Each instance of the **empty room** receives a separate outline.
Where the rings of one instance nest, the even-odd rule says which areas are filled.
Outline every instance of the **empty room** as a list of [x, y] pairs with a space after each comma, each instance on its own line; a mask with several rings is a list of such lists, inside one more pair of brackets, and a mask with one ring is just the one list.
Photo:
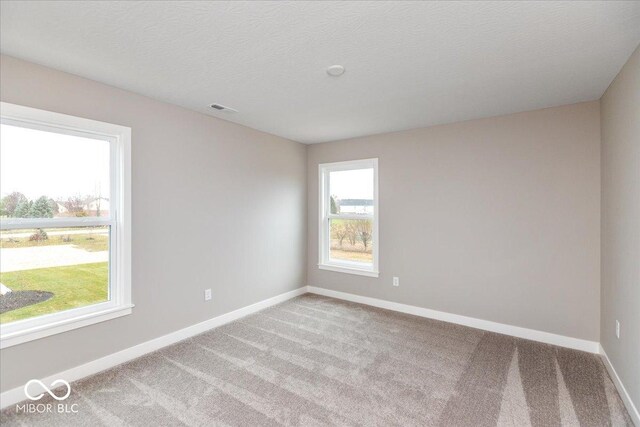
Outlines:
[[640, 426], [640, 1], [0, 1], [0, 425], [5, 426], [588, 426]]

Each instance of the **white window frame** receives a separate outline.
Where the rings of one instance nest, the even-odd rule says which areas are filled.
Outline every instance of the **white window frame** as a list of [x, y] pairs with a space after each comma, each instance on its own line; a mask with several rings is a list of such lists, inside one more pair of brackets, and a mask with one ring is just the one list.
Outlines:
[[131, 296], [131, 130], [127, 127], [33, 108], [2, 102], [0, 102], [0, 123], [69, 135], [86, 137], [108, 141], [110, 145], [110, 217], [52, 218], [18, 218], [0, 219], [0, 230], [32, 228], [42, 228], [72, 226], [110, 226], [109, 293], [109, 301], [40, 316], [0, 325], [0, 348], [5, 348], [26, 342], [130, 314], [133, 307]]
[[[378, 250], [380, 243], [378, 228], [379, 207], [378, 180], [378, 158], [319, 164], [319, 257], [318, 268], [325, 270], [374, 277], [379, 277], [379, 259]], [[374, 193], [373, 208], [373, 214], [331, 214], [330, 209], [330, 199], [329, 176], [331, 172], [364, 169], [370, 169], [373, 168], [373, 189]], [[335, 218], [350, 219], [372, 219], [372, 250], [373, 260], [372, 264], [361, 262], [330, 259], [330, 220]]]

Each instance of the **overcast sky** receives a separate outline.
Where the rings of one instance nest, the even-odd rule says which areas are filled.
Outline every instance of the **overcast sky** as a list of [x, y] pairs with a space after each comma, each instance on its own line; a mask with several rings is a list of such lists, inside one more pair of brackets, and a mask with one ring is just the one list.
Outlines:
[[15, 191], [21, 192], [28, 198], [32, 200], [44, 195], [57, 200], [66, 200], [69, 196], [80, 195], [85, 196], [89, 195], [109, 198], [109, 142], [36, 130], [1, 124], [0, 129], [0, 195], [3, 197]]
[[[109, 144], [105, 141], [91, 139], [29, 129], [2, 124], [0, 128], [0, 195], [3, 197], [15, 191], [20, 192], [32, 200], [44, 195], [59, 200], [65, 200], [71, 196], [80, 195], [85, 196], [89, 195], [109, 198]], [[373, 199], [373, 169], [332, 172], [330, 176], [330, 184], [331, 194], [341, 199]]]
[[330, 172], [330, 182], [329, 186], [331, 195], [336, 196], [339, 200], [350, 199], [362, 199], [373, 200], [373, 168], [366, 169]]

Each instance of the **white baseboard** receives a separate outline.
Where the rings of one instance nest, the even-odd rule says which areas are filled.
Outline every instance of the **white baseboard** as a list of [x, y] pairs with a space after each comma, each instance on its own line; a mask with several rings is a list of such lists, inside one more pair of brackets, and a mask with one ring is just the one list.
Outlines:
[[[637, 411], [610, 362], [599, 343], [510, 325], [398, 303], [310, 286], [305, 286], [294, 290], [256, 303], [171, 333], [56, 374], [40, 380], [47, 385], [58, 379], [63, 379], [69, 382], [75, 381], [111, 368], [149, 353], [241, 318], [308, 292], [372, 306], [476, 328], [589, 352], [602, 354], [605, 365], [609, 371], [636, 425], [640, 426], [640, 419]], [[0, 393], [0, 408], [3, 409], [26, 399], [22, 386]], [[34, 394], [44, 392], [44, 389], [38, 391], [35, 383], [30, 390]]]
[[[63, 379], [69, 382], [75, 381], [111, 368], [149, 353], [233, 321], [303, 294], [307, 292], [307, 286], [299, 288], [256, 303], [219, 316], [126, 349], [56, 374], [40, 380], [47, 385], [58, 379]], [[0, 393], [0, 410], [27, 399], [22, 386]], [[35, 382], [28, 391], [33, 395], [46, 391]]]
[[640, 427], [640, 414], [636, 406], [635, 406], [622, 382], [614, 368], [603, 347], [600, 344], [600, 354], [604, 364], [620, 395], [635, 425]]
[[384, 300], [316, 287], [308, 286], [307, 291], [311, 293], [400, 312], [462, 325], [503, 334], [593, 353], [600, 354], [604, 364], [618, 391], [635, 425], [640, 427], [640, 415], [604, 350], [600, 343], [531, 329], [525, 328], [454, 314]]
[[601, 348], [598, 342], [591, 341], [520, 327], [440, 311], [383, 300], [346, 293], [312, 286], [308, 286], [308, 292], [316, 294], [363, 304], [423, 317], [462, 325], [484, 330], [555, 345], [598, 354]]

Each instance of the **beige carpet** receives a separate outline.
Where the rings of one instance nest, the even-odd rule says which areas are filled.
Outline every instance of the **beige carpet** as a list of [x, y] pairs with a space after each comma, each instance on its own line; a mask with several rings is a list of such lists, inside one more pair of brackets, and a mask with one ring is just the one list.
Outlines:
[[601, 361], [595, 355], [313, 295], [305, 295], [73, 384], [68, 404], [77, 403], [78, 414], [23, 415], [10, 408], [2, 413], [2, 424], [57, 426], [137, 425], [141, 426], [186, 425], [274, 426], [281, 425], [478, 426], [584, 426], [633, 425]]

